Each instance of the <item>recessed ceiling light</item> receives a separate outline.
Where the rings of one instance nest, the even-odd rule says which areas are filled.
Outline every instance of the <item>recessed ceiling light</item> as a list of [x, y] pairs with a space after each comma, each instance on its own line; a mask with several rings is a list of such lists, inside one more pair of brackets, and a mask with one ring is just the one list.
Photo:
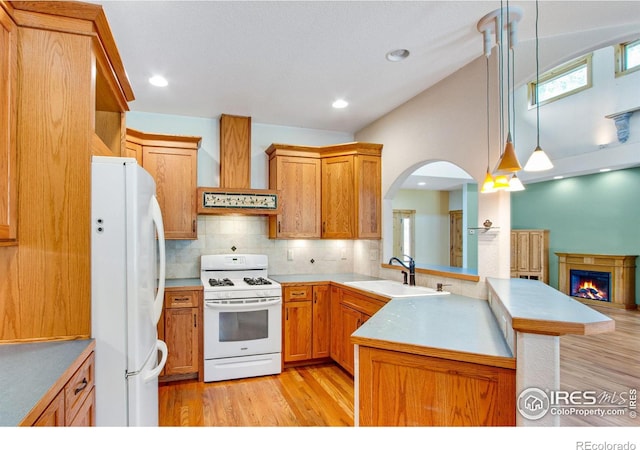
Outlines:
[[599, 170], [601, 172], [608, 172], [612, 170], [609, 168], [604, 168]]
[[160, 87], [165, 87], [169, 84], [168, 83], [167, 79], [162, 76], [158, 75], [156, 75], [149, 78], [149, 83], [155, 86]]
[[426, 182], [418, 182], [417, 184], [420, 186], [422, 186], [426, 185]]
[[553, 179], [558, 180], [565, 178], [562, 176], [554, 176]]
[[349, 103], [343, 99], [337, 99], [332, 103], [332, 107], [337, 109], [341, 109], [347, 107]]
[[386, 54], [386, 59], [389, 61], [393, 62], [397, 62], [401, 61], [405, 59], [409, 56], [410, 52], [406, 49], [397, 49], [391, 51]]

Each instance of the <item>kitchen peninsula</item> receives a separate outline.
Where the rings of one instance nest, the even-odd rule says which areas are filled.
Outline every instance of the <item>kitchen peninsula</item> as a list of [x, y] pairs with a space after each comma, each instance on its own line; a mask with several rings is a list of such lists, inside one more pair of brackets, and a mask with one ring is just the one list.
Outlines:
[[[565, 334], [587, 335], [614, 331], [615, 324], [613, 320], [541, 282], [532, 280], [487, 278], [488, 300], [447, 293], [405, 298], [390, 298], [350, 286], [350, 282], [380, 279], [356, 274], [273, 275], [283, 286], [283, 292], [297, 292], [300, 288], [328, 285], [330, 290], [330, 357], [355, 377], [355, 424], [362, 426], [418, 425], [507, 426], [558, 425], [558, 417], [549, 415], [533, 420], [518, 414], [518, 394], [529, 387], [559, 390], [559, 336]], [[304, 333], [292, 326], [284, 330], [284, 349], [295, 345], [301, 351], [289, 351], [294, 363], [314, 361], [313, 348], [325, 339], [315, 335], [323, 331], [314, 326], [314, 316], [310, 311]], [[296, 306], [306, 299], [311, 305], [316, 296], [309, 293], [309, 298], [290, 299]], [[287, 308], [286, 293], [283, 306]]]
[[536, 280], [487, 278], [488, 300], [473, 299], [457, 295], [420, 297], [392, 300], [352, 335], [352, 341], [356, 346], [355, 424], [362, 425], [390, 426], [395, 425], [520, 425], [558, 425], [558, 417], [549, 415], [535, 419], [528, 419], [517, 413], [516, 396], [528, 387], [553, 390], [559, 389], [559, 336], [565, 334], [585, 335], [614, 331], [614, 321]]

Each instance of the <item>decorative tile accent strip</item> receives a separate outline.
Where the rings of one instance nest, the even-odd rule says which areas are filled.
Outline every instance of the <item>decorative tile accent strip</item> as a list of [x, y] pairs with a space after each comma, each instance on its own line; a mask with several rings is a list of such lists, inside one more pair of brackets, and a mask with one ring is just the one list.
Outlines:
[[254, 194], [207, 192], [203, 192], [202, 204], [204, 208], [243, 208], [273, 210], [277, 209], [277, 194]]

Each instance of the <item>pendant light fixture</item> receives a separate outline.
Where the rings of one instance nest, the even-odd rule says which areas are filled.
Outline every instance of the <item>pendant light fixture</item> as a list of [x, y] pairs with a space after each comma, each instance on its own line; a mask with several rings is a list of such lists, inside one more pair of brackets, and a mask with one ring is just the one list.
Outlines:
[[[511, 117], [511, 77], [510, 72], [513, 66], [509, 57], [509, 51], [516, 47], [517, 23], [522, 17], [522, 9], [518, 7], [510, 8], [508, 2], [506, 9], [501, 4], [501, 8], [484, 16], [478, 23], [477, 28], [483, 35], [484, 53], [487, 58], [487, 118], [488, 160], [489, 158], [489, 113], [488, 98], [489, 94], [488, 73], [488, 58], [491, 53], [491, 33], [495, 33], [495, 44], [499, 52], [499, 91], [500, 113], [500, 135], [504, 136], [504, 106], [503, 94], [505, 90], [504, 85], [504, 58], [503, 54], [505, 50], [503, 34], [503, 28], [508, 30], [507, 66], [506, 68], [508, 76], [507, 83], [507, 134], [505, 147], [492, 174], [488, 168], [481, 192], [494, 192], [500, 190], [517, 191], [525, 188], [517, 177], [511, 175], [522, 169], [515, 152], [512, 136]], [[506, 23], [504, 17], [506, 11]]]
[[490, 193], [495, 191], [494, 184], [494, 179], [490, 171], [490, 166], [489, 168], [490, 160], [490, 126], [489, 103], [489, 57], [487, 54], [487, 45], [485, 42], [486, 70], [486, 102], [487, 136], [487, 170], [485, 178], [482, 187], [480, 191], [482, 193]]
[[510, 192], [520, 191], [525, 190], [525, 188], [521, 181], [517, 176], [518, 175], [514, 174], [513, 175], [509, 181], [507, 190]]
[[554, 167], [549, 158], [540, 146], [540, 122], [539, 113], [540, 103], [538, 94], [539, 92], [539, 48], [538, 25], [539, 14], [538, 7], [538, 0], [536, 0], [535, 38], [536, 58], [536, 81], [534, 95], [535, 95], [537, 127], [537, 145], [534, 151], [529, 158], [523, 170], [532, 172], [548, 170]]
[[[509, 56], [515, 45], [516, 33], [516, 27], [517, 19], [511, 20], [509, 3], [507, 0], [506, 7], [508, 34], [507, 64], [507, 138], [505, 148], [496, 168], [495, 173], [502, 174], [514, 173], [522, 169], [517, 157], [512, 139], [511, 128], [511, 97], [513, 94], [511, 91], [511, 77], [510, 72], [512, 69], [513, 60]], [[501, 42], [503, 41], [502, 36], [502, 26], [501, 29]], [[504, 51], [501, 45], [500, 50]]]

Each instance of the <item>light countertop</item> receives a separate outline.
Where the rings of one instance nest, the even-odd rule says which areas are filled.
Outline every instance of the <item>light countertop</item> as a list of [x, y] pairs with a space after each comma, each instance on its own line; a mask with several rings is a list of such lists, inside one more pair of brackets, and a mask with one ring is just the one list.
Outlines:
[[605, 315], [539, 281], [515, 278], [504, 279], [496, 278], [486, 278], [490, 296], [502, 304], [511, 318], [513, 330], [523, 332], [552, 335], [574, 334], [581, 335], [594, 334], [613, 331], [615, 327], [615, 322]]
[[515, 360], [486, 301], [453, 294], [393, 299], [352, 334], [352, 342], [356, 344], [429, 356], [509, 368], [515, 368]]
[[331, 282], [342, 283], [356, 281], [380, 280], [380, 278], [354, 273], [331, 273], [329, 274], [297, 274], [269, 275], [269, 278], [281, 284], [310, 283], [314, 283]]
[[0, 345], [0, 426], [17, 426], [63, 375], [72, 364], [93, 344], [94, 340], [53, 341], [18, 344], [6, 344]]
[[181, 278], [179, 279], [165, 279], [165, 288], [199, 287], [203, 287], [202, 282], [200, 278]]

